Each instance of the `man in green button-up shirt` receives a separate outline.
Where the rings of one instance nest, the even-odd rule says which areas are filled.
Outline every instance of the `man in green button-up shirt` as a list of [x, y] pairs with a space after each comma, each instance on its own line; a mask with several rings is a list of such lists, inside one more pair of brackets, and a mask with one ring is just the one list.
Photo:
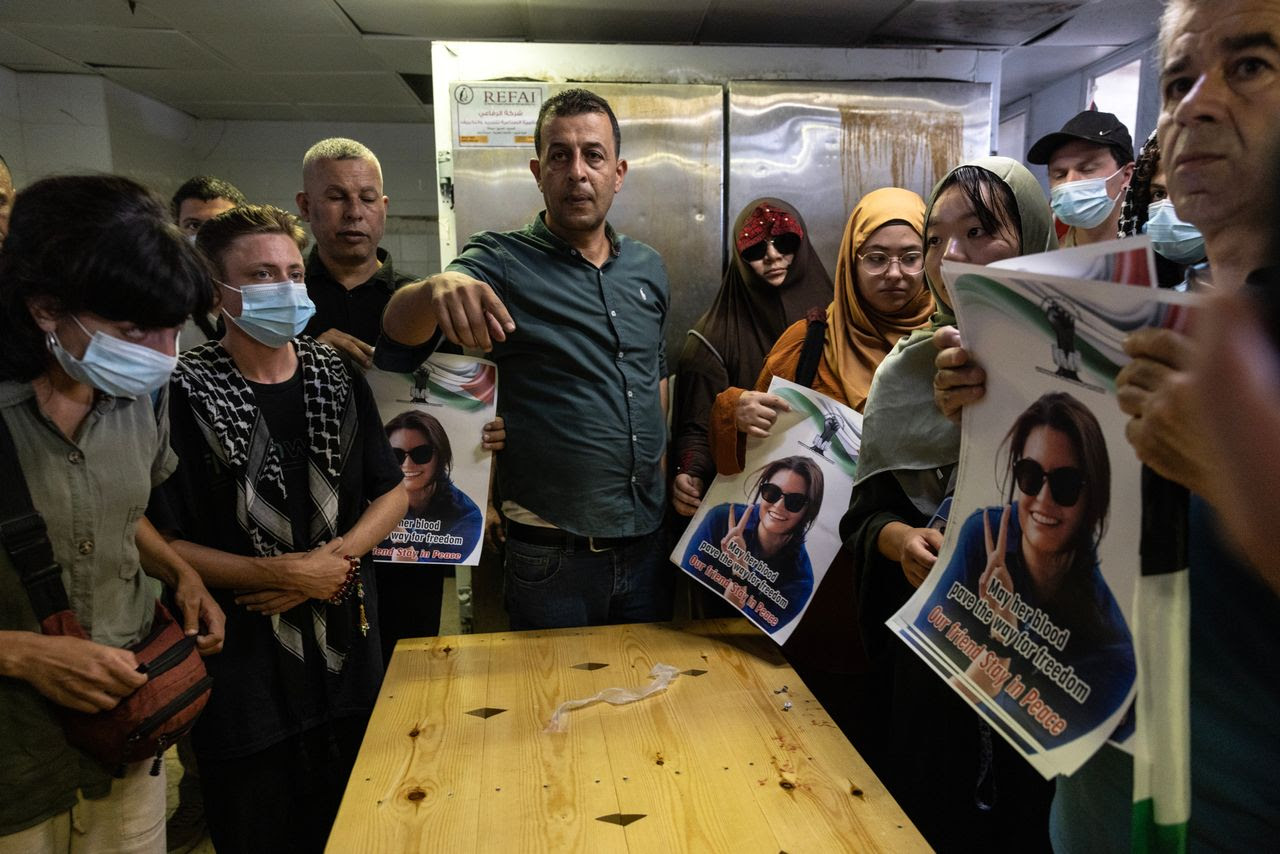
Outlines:
[[502, 375], [498, 407], [508, 426], [507, 443], [498, 460], [498, 492], [507, 521], [506, 597], [513, 628], [538, 628], [669, 618], [673, 573], [654, 532], [660, 527], [665, 497], [666, 371], [663, 331], [669, 299], [666, 271], [654, 249], [614, 232], [605, 219], [626, 174], [616, 119], [606, 101], [585, 90], [566, 90], [544, 103], [535, 131], [536, 158], [529, 163], [547, 207], [532, 224], [517, 232], [478, 234], [444, 273], [397, 291], [383, 317], [384, 336], [377, 349], [379, 365], [394, 369], [417, 358], [443, 339], [490, 351]]

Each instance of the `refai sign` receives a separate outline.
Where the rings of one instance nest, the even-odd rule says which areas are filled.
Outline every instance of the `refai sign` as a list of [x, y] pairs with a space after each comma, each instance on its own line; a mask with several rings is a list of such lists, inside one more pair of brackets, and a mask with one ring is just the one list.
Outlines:
[[454, 143], [457, 148], [487, 148], [524, 147], [533, 145], [537, 115], [546, 96], [546, 87], [538, 84], [480, 83], [458, 83], [453, 86]]

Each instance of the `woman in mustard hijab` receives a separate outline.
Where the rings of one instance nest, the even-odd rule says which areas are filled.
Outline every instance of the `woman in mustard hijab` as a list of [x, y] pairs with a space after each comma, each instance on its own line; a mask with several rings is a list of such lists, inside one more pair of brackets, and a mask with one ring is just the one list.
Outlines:
[[[800, 383], [860, 411], [867, 397], [874, 371], [900, 338], [928, 323], [935, 305], [923, 279], [924, 202], [917, 194], [900, 188], [883, 188], [865, 195], [853, 211], [845, 229], [837, 261], [834, 299], [826, 309], [790, 325], [766, 357], [753, 391], [733, 387], [719, 394], [712, 409], [710, 443], [718, 472], [728, 474], [743, 470], [746, 435], [766, 435], [784, 401], [765, 392], [774, 375]], [[842, 549], [829, 567], [804, 616], [783, 647], [784, 653], [825, 709], [865, 757], [874, 757], [880, 733], [874, 723], [874, 707], [885, 705], [862, 652], [854, 607], [853, 570], [849, 553]]]

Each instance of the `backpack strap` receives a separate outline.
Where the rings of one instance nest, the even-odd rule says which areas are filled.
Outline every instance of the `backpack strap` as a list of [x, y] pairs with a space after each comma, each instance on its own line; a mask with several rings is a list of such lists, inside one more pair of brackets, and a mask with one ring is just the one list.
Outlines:
[[813, 387], [819, 365], [824, 351], [827, 326], [825, 309], [816, 307], [806, 311], [806, 333], [797, 364], [794, 381], [798, 384], [809, 388]]
[[55, 560], [45, 521], [34, 506], [11, 433], [4, 418], [0, 414], [0, 471], [9, 471], [7, 488], [0, 489], [0, 542], [6, 550], [29, 597], [36, 617], [41, 623], [52, 614], [70, 609], [68, 597], [61, 578], [62, 569]]

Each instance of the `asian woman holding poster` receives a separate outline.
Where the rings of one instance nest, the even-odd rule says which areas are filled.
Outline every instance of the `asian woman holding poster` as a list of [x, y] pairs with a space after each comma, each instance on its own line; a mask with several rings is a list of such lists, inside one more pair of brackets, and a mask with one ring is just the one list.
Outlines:
[[944, 848], [958, 839], [983, 838], [991, 834], [1018, 841], [1023, 850], [1047, 849], [1046, 823], [1052, 788], [915, 655], [900, 646], [883, 624], [912, 594], [933, 566], [944, 535], [930, 523], [953, 486], [960, 453], [960, 429], [936, 410], [933, 401], [934, 331], [956, 323], [941, 271], [943, 259], [982, 264], [1058, 248], [1048, 203], [1038, 181], [1022, 164], [1005, 157], [982, 157], [954, 168], [936, 185], [930, 197], [924, 233], [925, 277], [938, 308], [927, 326], [902, 339], [877, 369], [864, 411], [863, 441], [850, 509], [841, 522], [841, 533], [858, 566], [858, 620], [869, 655], [892, 674], [889, 717], [883, 735], [886, 761], [877, 768], [913, 821], [935, 847]]

